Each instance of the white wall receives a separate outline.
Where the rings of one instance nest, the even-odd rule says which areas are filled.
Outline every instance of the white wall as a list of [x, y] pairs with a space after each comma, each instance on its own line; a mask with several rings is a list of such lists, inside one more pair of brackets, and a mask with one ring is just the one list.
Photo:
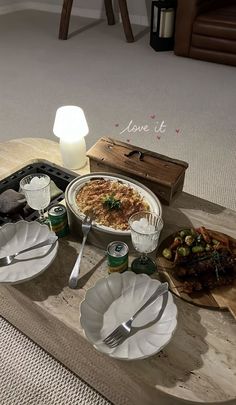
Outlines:
[[[8, 12], [20, 10], [25, 9], [32, 9], [49, 11], [54, 12], [60, 12], [62, 6], [63, 0], [0, 0], [0, 14], [8, 13]], [[77, 15], [84, 16], [82, 17], [100, 18], [105, 16], [104, 7], [104, 0], [74, 0], [72, 10], [72, 14]], [[135, 24], [144, 25], [149, 25], [150, 17], [151, 4], [151, 0], [127, 0], [127, 4], [128, 6], [131, 23]], [[118, 7], [117, 0], [113, 0], [114, 5], [114, 9], [117, 13]]]

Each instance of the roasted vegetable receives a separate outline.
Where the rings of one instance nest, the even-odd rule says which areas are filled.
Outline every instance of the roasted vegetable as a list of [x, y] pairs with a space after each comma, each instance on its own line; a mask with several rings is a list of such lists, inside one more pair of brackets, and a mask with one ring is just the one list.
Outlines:
[[176, 236], [174, 239], [175, 242], [177, 242], [177, 241], [181, 243], [183, 242], [183, 238], [179, 237], [181, 236]]
[[179, 233], [179, 235], [182, 237], [180, 238], [184, 238], [188, 235], [191, 235], [191, 229], [184, 229], [186, 230], [181, 230]]
[[189, 235], [188, 234], [185, 238], [185, 243], [189, 246], [193, 245], [193, 244], [195, 240], [193, 236]]
[[203, 239], [203, 238], [201, 234], [197, 234], [196, 239], [196, 243], [198, 244], [202, 243]]
[[171, 250], [176, 249], [180, 244], [181, 246], [182, 240], [182, 239], [177, 237], [176, 237], [173, 242], [170, 246], [169, 249]]
[[198, 246], [193, 246], [192, 249], [192, 253], [199, 253], [204, 252], [205, 248], [205, 247], [201, 245], [196, 245]]
[[207, 228], [201, 227], [199, 228], [199, 232], [202, 236], [206, 243], [211, 243], [211, 239], [209, 234], [207, 230], [205, 229]]
[[167, 259], [172, 261], [173, 266], [169, 271], [173, 272], [175, 278], [180, 280], [184, 292], [190, 293], [196, 291], [200, 291], [204, 289], [211, 289], [217, 286], [231, 284], [236, 277], [236, 244], [233, 244], [230, 238], [223, 234], [201, 227], [198, 229], [183, 229], [176, 233], [168, 248], [163, 250], [162, 254]]
[[172, 253], [170, 249], [166, 248], [165, 248], [162, 253], [162, 254], [166, 259], [170, 260], [172, 257]]
[[191, 234], [194, 238], [194, 240], [197, 236], [198, 235], [196, 230], [193, 228], [190, 229]]
[[180, 256], [184, 256], [184, 257], [189, 255], [190, 254], [190, 250], [189, 247], [185, 246], [187, 247], [184, 247], [182, 246], [178, 248], [178, 252]]
[[220, 242], [218, 240], [214, 239], [212, 239], [212, 243], [215, 245], [216, 245]]

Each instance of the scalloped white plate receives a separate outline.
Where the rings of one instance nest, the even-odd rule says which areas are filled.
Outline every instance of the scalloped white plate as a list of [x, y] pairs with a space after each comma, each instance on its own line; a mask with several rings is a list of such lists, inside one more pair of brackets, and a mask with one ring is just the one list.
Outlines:
[[[143, 305], [156, 289], [160, 283], [158, 280], [154, 280], [144, 274], [137, 275], [130, 271], [121, 274], [114, 273], [98, 281], [95, 286], [88, 290], [80, 307], [81, 313], [80, 321], [86, 337], [93, 345], [98, 350], [112, 357], [124, 360], [142, 359], [155, 354], [161, 350], [170, 340], [177, 325], [177, 308], [173, 300], [172, 294], [169, 292], [159, 298], [141, 313], [135, 320], [132, 325], [135, 329], [135, 333], [129, 337], [120, 345], [112, 349], [105, 345], [102, 340], [108, 335], [121, 323], [127, 320]], [[159, 317], [160, 310], [162, 314]]]
[[[58, 241], [52, 245], [35, 249], [32, 251], [21, 254], [15, 258], [14, 262], [6, 266], [0, 268], [0, 283], [7, 283], [16, 284], [33, 278], [45, 271], [55, 258], [58, 248]], [[55, 233], [49, 230], [48, 225], [43, 225], [37, 222], [29, 222], [21, 220], [15, 223], [10, 223], [3, 225], [0, 229], [0, 257], [12, 254], [24, 249], [28, 248], [47, 239], [51, 235], [55, 235]]]

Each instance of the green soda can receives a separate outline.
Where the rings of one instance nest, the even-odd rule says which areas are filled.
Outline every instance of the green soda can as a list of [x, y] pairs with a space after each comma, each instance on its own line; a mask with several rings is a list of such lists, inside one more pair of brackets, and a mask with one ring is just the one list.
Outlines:
[[58, 205], [54, 205], [49, 209], [48, 214], [49, 219], [51, 224], [52, 231], [54, 231], [59, 238], [66, 236], [69, 232], [68, 222], [67, 217], [67, 212], [65, 207], [61, 204], [56, 204]]
[[128, 269], [128, 255], [129, 249], [126, 243], [125, 243], [121, 241], [114, 241], [109, 244], [107, 248], [107, 253], [108, 273], [110, 274], [116, 272], [122, 273]]

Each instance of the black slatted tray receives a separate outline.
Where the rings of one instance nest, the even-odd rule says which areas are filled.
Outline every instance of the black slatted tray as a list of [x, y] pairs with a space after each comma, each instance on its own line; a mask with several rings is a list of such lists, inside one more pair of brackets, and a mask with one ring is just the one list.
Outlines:
[[[0, 182], [0, 194], [8, 189], [14, 189], [15, 191], [19, 191], [19, 184], [21, 179], [26, 176], [30, 174], [37, 173], [43, 173], [48, 175], [54, 181], [56, 185], [63, 192], [54, 199], [52, 199], [48, 208], [53, 205], [61, 202], [64, 198], [64, 193], [67, 186], [74, 178], [78, 176], [77, 174], [73, 174], [69, 172], [64, 171], [60, 168], [56, 166], [49, 164], [45, 162], [36, 162], [38, 163], [33, 163], [26, 166], [2, 180]], [[15, 221], [10, 217], [0, 213], [0, 227], [6, 223]], [[32, 221], [38, 218], [38, 213], [34, 210], [31, 214], [27, 215], [24, 219], [28, 221]]]

